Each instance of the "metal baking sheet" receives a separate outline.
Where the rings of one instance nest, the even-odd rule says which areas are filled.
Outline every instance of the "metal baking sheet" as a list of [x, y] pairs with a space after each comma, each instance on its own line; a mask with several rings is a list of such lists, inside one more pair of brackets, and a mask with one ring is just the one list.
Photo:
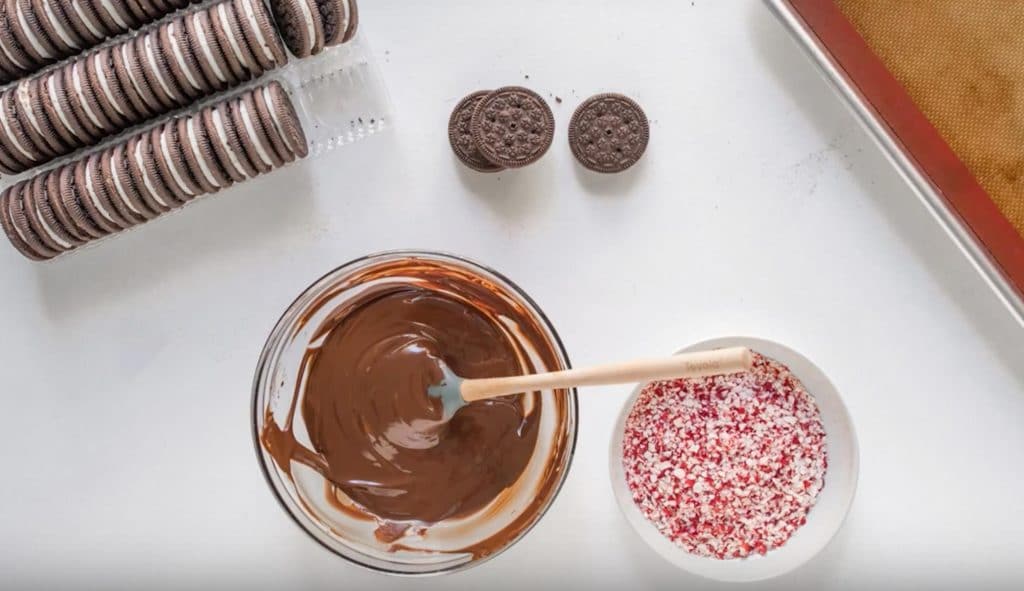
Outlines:
[[[1024, 285], [1016, 284], [984, 241], [952, 206], [914, 156], [866, 98], [862, 91], [790, 0], [764, 0], [767, 5], [824, 75], [927, 208], [1009, 310], [1018, 323], [1024, 326]], [[820, 0], [817, 9], [831, 1]], [[1012, 239], [1019, 239], [1024, 245], [1024, 238], [1015, 235]]]

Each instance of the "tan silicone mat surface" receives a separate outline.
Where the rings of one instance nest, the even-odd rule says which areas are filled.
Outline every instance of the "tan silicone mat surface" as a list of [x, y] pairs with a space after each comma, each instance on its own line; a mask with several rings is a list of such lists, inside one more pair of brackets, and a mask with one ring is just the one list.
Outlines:
[[838, 6], [886, 66], [907, 90], [915, 103], [980, 182], [1003, 214], [1024, 238], [1024, 0], [835, 0]]

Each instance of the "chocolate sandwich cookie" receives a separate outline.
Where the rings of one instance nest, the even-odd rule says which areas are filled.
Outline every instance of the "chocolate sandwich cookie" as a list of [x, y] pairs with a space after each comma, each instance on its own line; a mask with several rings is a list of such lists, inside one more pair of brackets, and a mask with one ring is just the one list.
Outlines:
[[239, 118], [234, 101], [224, 101], [214, 107], [215, 114], [220, 116], [229, 145], [232, 149], [228, 155], [236, 155], [244, 173], [248, 177], [253, 177], [263, 172], [262, 167], [259, 163], [254, 138], [250, 137]]
[[68, 103], [72, 111], [85, 130], [87, 135], [96, 141], [116, 130], [98, 104], [98, 100], [89, 81], [84, 67], [83, 60], [79, 59], [60, 68], [65, 73], [63, 82], [65, 90], [68, 94]]
[[25, 215], [29, 225], [44, 244], [51, 249], [60, 252], [65, 252], [74, 248], [73, 238], [60, 228], [51, 226], [43, 214], [41, 203], [46, 200], [45, 187], [45, 174], [35, 175], [27, 184], [23, 200]]
[[21, 181], [12, 188], [10, 210], [14, 227], [19, 236], [38, 254], [46, 258], [53, 258], [62, 252], [61, 248], [52, 246], [40, 236], [29, 221], [28, 202], [30, 198], [31, 187], [30, 180]]
[[[60, 204], [75, 228], [94, 239], [100, 238], [111, 233], [96, 223], [83, 204], [84, 192], [84, 186], [80, 192], [75, 177], [76, 167], [74, 163], [68, 163], [54, 170], [51, 174], [57, 177], [58, 193], [60, 197]], [[59, 213], [62, 208], [55, 208], [55, 212]], [[65, 227], [73, 227], [69, 225]]]
[[162, 148], [162, 129], [158, 126], [147, 133], [146, 142], [151, 152], [150, 162], [152, 163], [155, 174], [163, 181], [163, 185], [167, 190], [172, 206], [182, 205], [193, 197], [182, 184], [176, 180], [169, 161]]
[[57, 256], [57, 252], [48, 250], [29, 228], [24, 215], [23, 206], [20, 201], [22, 188], [26, 182], [22, 181], [6, 190], [0, 195], [0, 223], [11, 244], [24, 256], [32, 260], [44, 260]]
[[196, 57], [202, 74], [210, 86], [216, 90], [223, 90], [229, 86], [229, 82], [226, 64], [220, 47], [211, 29], [209, 17], [203, 9], [187, 15], [185, 19], [185, 25], [192, 52]]
[[50, 121], [59, 135], [63, 138], [68, 146], [79, 146], [91, 142], [91, 138], [87, 134], [85, 129], [75, 116], [68, 102], [69, 96], [64, 87], [64, 69], [57, 69], [41, 77], [41, 88], [44, 109]]
[[135, 20], [128, 12], [123, 1], [124, 0], [84, 0], [91, 3], [97, 16], [107, 33], [107, 36], [114, 36], [134, 28], [133, 24]]
[[245, 93], [241, 98], [231, 101], [229, 108], [232, 121], [242, 143], [249, 161], [261, 173], [266, 173], [284, 163], [277, 156], [270, 144], [269, 138], [260, 121], [256, 116], [254, 105], [246, 102], [245, 97], [251, 99], [250, 93]]
[[143, 97], [143, 92], [149, 94], [150, 92], [144, 80], [134, 74], [130, 65], [137, 64], [131, 42], [127, 41], [108, 48], [113, 62], [115, 75], [127, 101], [125, 102], [140, 119], [148, 119], [157, 113], [151, 105], [149, 100]]
[[504, 87], [492, 92], [481, 100], [475, 108], [471, 124], [472, 134], [479, 150], [487, 160], [506, 168], [523, 167], [536, 161], [546, 153], [553, 141], [555, 126], [554, 116], [544, 99], [531, 90], [520, 87]]
[[325, 46], [332, 46], [342, 43], [344, 37], [348, 30], [350, 12], [348, 0], [315, 0], [323, 25]]
[[164, 0], [137, 0], [144, 10], [146, 10], [150, 20], [155, 20], [172, 13], [188, 4], [190, 0], [183, 0], [179, 2], [171, 2]]
[[170, 53], [170, 49], [161, 41], [157, 30], [152, 30], [145, 35], [143, 44], [146, 49], [147, 64], [157, 66], [153, 73], [161, 90], [171, 98], [174, 107], [179, 107], [190, 103], [186, 90], [178, 82], [178, 78], [174, 75], [172, 70], [176, 65], [174, 58]]
[[342, 39], [342, 43], [347, 43], [355, 37], [358, 31], [359, 19], [358, 0], [347, 0], [349, 9], [349, 17], [347, 29]]
[[43, 31], [43, 35], [51, 41], [59, 58], [73, 54], [83, 47], [84, 41], [71, 24], [60, 5], [59, 0], [34, 0], [33, 4], [36, 12], [38, 22]]
[[179, 203], [184, 203], [196, 197], [202, 192], [200, 188], [192, 178], [188, 171], [181, 153], [181, 149], [176, 141], [173, 124], [169, 122], [152, 130], [150, 140], [155, 152], [155, 159], [160, 175], [171, 190], [173, 196]]
[[91, 220], [106, 233], [115, 233], [130, 226], [117, 212], [111, 203], [102, 183], [96, 181], [96, 175], [99, 168], [99, 157], [95, 154], [87, 158], [80, 159], [72, 164], [73, 168], [72, 187], [78, 196], [79, 202], [88, 214]]
[[[209, 7], [207, 11], [210, 18], [212, 28], [223, 50], [228, 68], [234, 80], [238, 82], [250, 79], [256, 69], [250, 58], [248, 50], [229, 2], [223, 1]], [[245, 52], [241, 51], [245, 45]]]
[[42, 33], [42, 28], [38, 22], [31, 0], [9, 0], [6, 7], [10, 11], [9, 18], [14, 25], [12, 32], [21, 46], [32, 59], [36, 66], [41, 66], [56, 60], [56, 49], [47, 37]]
[[256, 170], [246, 157], [237, 133], [232, 124], [225, 104], [222, 103], [203, 110], [201, 114], [204, 125], [210, 133], [210, 143], [221, 167], [233, 181], [240, 182], [256, 175]]
[[144, 71], [147, 69], [145, 49], [141, 42], [142, 38], [137, 36], [122, 42], [121, 48], [129, 74], [129, 78], [142, 100], [153, 114], [161, 114], [169, 108], [163, 105], [162, 96], [149, 80]]
[[36, 76], [28, 80], [28, 87], [29, 109], [37, 119], [41, 132], [53, 149], [60, 155], [68, 153], [76, 147], [77, 143], [68, 141], [69, 134], [65, 129], [63, 134], [58, 129], [60, 122], [56, 123], [51, 119], [45, 104], [48, 99], [45, 84], [46, 77]]
[[143, 201], [152, 210], [159, 213], [163, 213], [174, 208], [177, 204], [171, 197], [169, 191], [156, 170], [156, 166], [153, 160], [153, 151], [146, 134], [130, 138], [126, 146], [126, 157], [131, 178]]
[[16, 76], [33, 69], [37, 66], [36, 61], [28, 55], [14, 33], [17, 20], [13, 5], [14, 0], [2, 0], [0, 15], [0, 51], [3, 55], [5, 64], [12, 66], [12, 71]]
[[280, 131], [282, 137], [289, 148], [297, 157], [302, 158], [308, 155], [308, 142], [300, 121], [289, 96], [280, 83], [273, 81], [264, 87], [268, 100], [273, 121], [276, 129]]
[[95, 155], [96, 159], [85, 171], [89, 174], [96, 192], [105, 199], [104, 203], [109, 205], [125, 223], [125, 227], [132, 227], [156, 216], [139, 205], [140, 201], [135, 195], [135, 191], [131, 185], [124, 182], [124, 178], [118, 174], [121, 170], [116, 166], [122, 154], [118, 150], [125, 144], [121, 142]]
[[162, 58], [162, 54], [155, 45], [156, 36], [151, 33], [136, 35], [132, 41], [134, 45], [135, 54], [140, 61], [137, 72], [142, 75], [160, 107], [160, 112], [166, 112], [178, 106], [182, 96], [168, 83], [171, 77], [167, 71], [168, 67]]
[[72, 82], [74, 91], [80, 98], [80, 102], [87, 119], [99, 129], [102, 138], [121, 129], [110, 119], [101, 105], [102, 91], [94, 84], [94, 80], [89, 76], [87, 56], [74, 61], [71, 65]]
[[473, 136], [471, 122], [476, 107], [491, 91], [478, 91], [467, 96], [458, 103], [451, 114], [448, 127], [448, 135], [450, 144], [455, 154], [461, 162], [470, 168], [479, 172], [489, 173], [504, 170], [502, 166], [495, 164], [486, 158], [480, 151]]
[[23, 170], [23, 165], [19, 164], [17, 160], [9, 153], [7, 148], [1, 140], [0, 143], [0, 172], [7, 174], [16, 174]]
[[61, 168], [45, 172], [46, 177], [45, 181], [46, 191], [48, 201], [47, 206], [54, 215], [55, 220], [79, 245], [92, 239], [92, 235], [84, 230], [82, 226], [83, 220], [73, 220], [70, 212], [63, 202], [61, 188], [59, 181]]
[[33, 93], [30, 88], [29, 79], [24, 79], [5, 91], [14, 94], [15, 112], [28, 139], [29, 143], [42, 155], [44, 160], [52, 159], [55, 155], [64, 153], [66, 150], [60, 145], [55, 133], [48, 129], [48, 121], [43, 113], [34, 109], [32, 97]]
[[269, 70], [286, 64], [288, 59], [284, 44], [273, 23], [272, 18], [264, 2], [260, 0], [231, 0], [235, 15], [238, 17], [245, 42], [263, 70]]
[[171, 75], [175, 78], [177, 85], [185, 95], [193, 99], [206, 95], [212, 90], [201, 73], [195, 56], [192, 52], [186, 34], [183, 22], [179, 18], [160, 26], [157, 32], [162, 47], [166, 56], [171, 65]]
[[272, 3], [273, 15], [284, 43], [291, 53], [297, 57], [302, 58], [319, 53], [323, 49], [324, 36], [322, 19], [313, 0], [280, 0]]
[[137, 189], [132, 185], [124, 153], [124, 144], [120, 143], [115, 146], [111, 146], [102, 152], [99, 163], [106, 193], [110, 198], [113, 206], [119, 214], [133, 225], [137, 225], [155, 217], [155, 213], [148, 210], [142, 202]]
[[167, 12], [161, 12], [157, 9], [157, 5], [151, 0], [127, 0], [128, 10], [137, 11], [135, 15], [141, 23], [149, 23], [154, 19], [164, 15]]
[[50, 0], [57, 2], [68, 19], [71, 26], [84, 41], [86, 45], [94, 45], [106, 39], [106, 33], [91, 3], [85, 0]]
[[174, 122], [176, 135], [186, 166], [192, 177], [202, 189], [202, 193], [212, 193], [231, 185], [232, 181], [223, 171], [216, 161], [207, 131], [199, 117], [182, 117]]
[[0, 85], [8, 83], [10, 81], [17, 79], [20, 75], [20, 70], [13, 65], [2, 51], [0, 51]]
[[6, 150], [21, 166], [20, 171], [27, 170], [37, 163], [42, 160], [43, 156], [35, 147], [25, 132], [22, 120], [17, 114], [15, 92], [11, 91], [0, 92], [0, 109], [3, 113], [0, 118], [0, 142]]
[[634, 165], [643, 155], [648, 144], [650, 132], [648, 120], [642, 108], [633, 100], [618, 94], [600, 94], [586, 100], [576, 110], [569, 124], [569, 142], [572, 153], [583, 166], [596, 172], [613, 173], [624, 171]]
[[74, 248], [83, 244], [88, 241], [89, 237], [84, 235], [71, 224], [65, 223], [62, 215], [57, 213], [61, 203], [58, 181], [58, 175], [56, 171], [47, 171], [41, 175], [42, 198], [37, 205], [44, 224]]
[[85, 60], [85, 66], [88, 79], [97, 97], [101, 109], [117, 130], [127, 128], [139, 120], [139, 116], [134, 113], [116, 76], [111, 55], [108, 48], [104, 48], [89, 55]]
[[295, 155], [284, 140], [283, 131], [276, 125], [270, 108], [268, 87], [264, 86], [253, 90], [250, 95], [255, 105], [255, 110], [260, 121], [267, 134], [272, 149], [282, 163], [287, 163], [295, 160]]

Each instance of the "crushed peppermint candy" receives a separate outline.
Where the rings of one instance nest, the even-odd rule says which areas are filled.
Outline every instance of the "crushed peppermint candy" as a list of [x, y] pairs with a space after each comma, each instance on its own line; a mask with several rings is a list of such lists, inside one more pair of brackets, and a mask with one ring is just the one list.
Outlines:
[[697, 379], [670, 380], [648, 384], [639, 395], [627, 419], [623, 444], [623, 462], [627, 483], [637, 506], [665, 537], [691, 554], [722, 559], [744, 558], [780, 547], [801, 527], [823, 488], [827, 462], [825, 434], [817, 404], [795, 375], [783, 364], [755, 352], [752, 372]]

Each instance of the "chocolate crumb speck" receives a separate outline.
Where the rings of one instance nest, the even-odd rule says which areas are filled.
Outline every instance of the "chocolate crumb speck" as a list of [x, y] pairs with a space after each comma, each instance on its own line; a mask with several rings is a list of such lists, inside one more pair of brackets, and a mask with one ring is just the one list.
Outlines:
[[555, 95], [555, 99], [556, 103], [561, 104], [563, 101], [562, 97], [556, 96]]

